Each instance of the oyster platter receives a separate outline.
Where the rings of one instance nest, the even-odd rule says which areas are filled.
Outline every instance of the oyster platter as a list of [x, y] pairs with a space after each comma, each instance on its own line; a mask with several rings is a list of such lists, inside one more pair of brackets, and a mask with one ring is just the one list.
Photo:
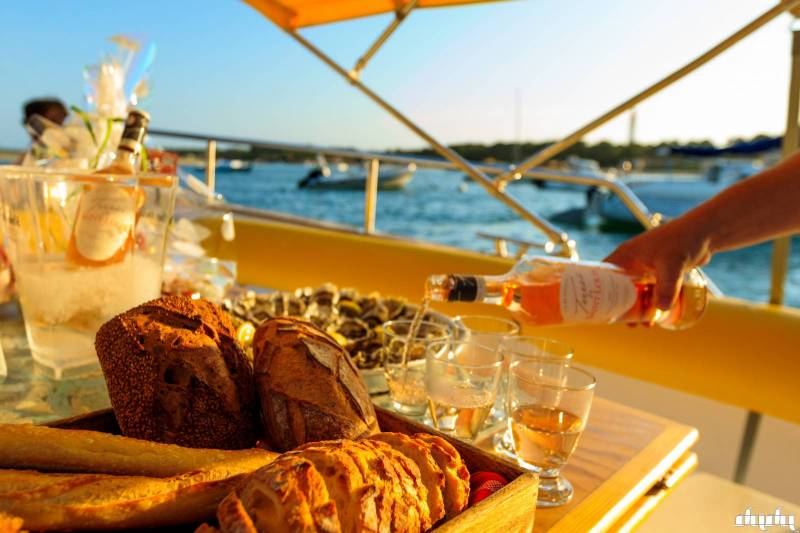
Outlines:
[[[418, 312], [419, 306], [397, 297], [385, 297], [375, 291], [365, 296], [350, 288], [339, 288], [330, 282], [315, 288], [307, 287], [291, 292], [258, 293], [251, 290], [223, 302], [223, 307], [231, 316], [245, 350], [249, 350], [252, 339], [247, 333], [268, 319], [285, 316], [303, 318], [330, 335], [345, 348], [366, 381], [371, 394], [387, 392], [382, 370], [384, 334], [383, 324], [393, 320], [412, 320]], [[429, 309], [422, 317], [423, 322], [431, 322], [445, 326], [452, 331], [457, 329], [451, 317]]]

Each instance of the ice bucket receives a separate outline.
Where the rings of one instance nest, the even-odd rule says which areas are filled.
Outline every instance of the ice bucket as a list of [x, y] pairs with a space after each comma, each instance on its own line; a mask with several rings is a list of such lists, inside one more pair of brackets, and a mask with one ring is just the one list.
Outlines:
[[52, 169], [0, 166], [0, 199], [2, 205], [4, 229], [33, 359], [52, 370], [58, 379], [64, 370], [96, 364], [94, 337], [99, 327], [115, 315], [141, 303], [159, 296], [167, 233], [173, 210], [177, 177], [165, 174], [115, 175], [68, 169]]

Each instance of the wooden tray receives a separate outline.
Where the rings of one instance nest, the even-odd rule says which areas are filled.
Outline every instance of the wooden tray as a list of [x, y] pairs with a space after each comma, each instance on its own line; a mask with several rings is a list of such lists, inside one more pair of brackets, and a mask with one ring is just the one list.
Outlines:
[[[508, 486], [457, 517], [439, 526], [438, 531], [472, 531], [483, 532], [530, 531], [536, 510], [536, 521], [533, 531], [600, 531], [624, 529], [640, 521], [664, 495], [694, 467], [697, 458], [690, 452], [699, 435], [694, 428], [595, 396], [588, 423], [577, 449], [564, 469], [564, 474], [573, 485], [575, 492], [572, 501], [560, 507], [535, 510], [538, 482], [535, 475], [523, 472], [517, 465], [489, 452], [446, 437], [459, 451], [472, 472], [483, 470], [495, 471], [513, 480]], [[114, 433], [120, 433], [110, 409], [56, 422], [50, 426], [90, 429]], [[379, 422], [384, 431], [437, 433], [431, 429], [376, 406]], [[478, 445], [489, 446], [488, 441]]]
[[[487, 531], [500, 531], [504, 533], [531, 532], [533, 528], [538, 485], [538, 475], [523, 470], [516, 464], [478, 448], [436, 432], [430, 428], [404, 418], [392, 412], [376, 406], [378, 421], [382, 430], [410, 434], [422, 432], [436, 434], [448, 440], [460, 453], [470, 472], [489, 471], [501, 474], [511, 481], [508, 485], [452, 519], [440, 524], [434, 531], [445, 533]], [[120, 430], [111, 409], [106, 409], [84, 415], [56, 421], [46, 424], [46, 426], [69, 429], [84, 429], [119, 434]]]

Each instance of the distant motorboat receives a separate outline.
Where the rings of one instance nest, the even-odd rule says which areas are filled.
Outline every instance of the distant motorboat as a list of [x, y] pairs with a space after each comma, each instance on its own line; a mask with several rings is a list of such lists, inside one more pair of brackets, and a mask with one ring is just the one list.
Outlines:
[[[556, 169], [541, 167], [536, 167], [530, 170], [554, 176], [575, 176], [595, 178], [606, 178], [616, 176], [611, 172], [603, 171], [598, 162], [594, 160], [570, 156], [566, 161], [566, 168]], [[538, 187], [553, 190], [578, 190], [582, 191], [587, 189], [591, 186], [541, 178], [524, 177], [519, 179], [512, 179], [507, 182], [508, 185], [532, 184]], [[483, 165], [493, 167], [509, 172], [515, 167], [506, 163], [483, 163]], [[461, 192], [465, 192], [472, 178], [465, 174], [457, 189]]]
[[[566, 173], [575, 176], [598, 177], [606, 178], [612, 175], [610, 173], [603, 171], [598, 162], [595, 160], [573, 156], [569, 156], [566, 161]], [[561, 182], [553, 180], [533, 179], [533, 182], [537, 187], [554, 190], [587, 190], [589, 186], [580, 184]]]
[[220, 172], [250, 172], [253, 167], [253, 162], [239, 159], [232, 159], [230, 160], [219, 160], [216, 166], [216, 170]]
[[[298, 188], [329, 190], [365, 190], [367, 174], [366, 168], [357, 166], [347, 166], [343, 171], [338, 168], [332, 169], [325, 164], [320, 164], [309, 172], [303, 179], [298, 182]], [[410, 163], [407, 167], [384, 166], [380, 167], [378, 179], [378, 190], [399, 190], [405, 187], [413, 178], [417, 166]]]
[[[758, 172], [764, 167], [760, 161], [718, 160], [708, 167], [705, 173], [692, 176], [682, 176], [650, 174], [646, 179], [634, 179], [626, 183], [635, 195], [654, 213], [659, 213], [669, 218], [677, 217], [737, 182]], [[592, 216], [598, 216], [607, 221], [626, 223], [638, 223], [631, 212], [617, 196], [605, 191], [595, 190], [589, 195], [587, 213]]]

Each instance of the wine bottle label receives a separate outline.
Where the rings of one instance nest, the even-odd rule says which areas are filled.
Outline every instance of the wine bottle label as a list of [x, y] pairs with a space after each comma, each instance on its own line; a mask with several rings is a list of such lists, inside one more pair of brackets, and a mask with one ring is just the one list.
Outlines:
[[629, 277], [608, 269], [576, 265], [567, 265], [563, 270], [560, 288], [560, 309], [564, 322], [583, 322], [606, 323], [614, 320], [632, 308], [636, 301], [636, 289]]
[[106, 261], [124, 246], [134, 227], [136, 208], [134, 195], [124, 188], [106, 185], [99, 185], [85, 192], [82, 196], [75, 226], [75, 245], [79, 254], [85, 258], [94, 261]]

